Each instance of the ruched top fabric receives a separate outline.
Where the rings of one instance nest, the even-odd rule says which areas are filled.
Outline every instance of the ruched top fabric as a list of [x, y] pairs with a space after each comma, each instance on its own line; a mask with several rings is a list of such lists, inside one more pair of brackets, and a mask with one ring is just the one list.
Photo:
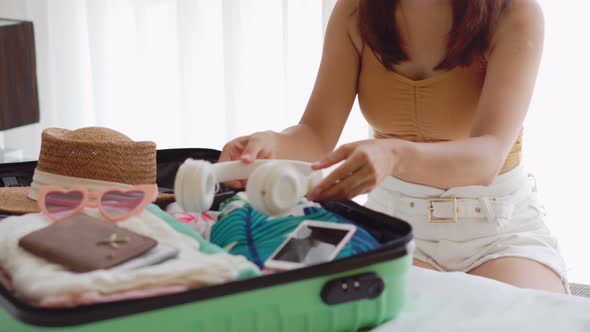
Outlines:
[[[358, 85], [358, 97], [361, 110], [365, 118], [373, 128], [375, 138], [398, 138], [418, 142], [438, 142], [462, 139], [469, 137], [475, 113], [482, 89], [486, 71], [486, 64], [484, 60], [474, 62], [470, 67], [458, 67], [430, 78], [419, 80], [413, 80], [395, 72], [389, 71], [382, 65], [370, 49], [364, 48]], [[501, 173], [511, 169], [521, 162], [522, 129], [504, 164]]]

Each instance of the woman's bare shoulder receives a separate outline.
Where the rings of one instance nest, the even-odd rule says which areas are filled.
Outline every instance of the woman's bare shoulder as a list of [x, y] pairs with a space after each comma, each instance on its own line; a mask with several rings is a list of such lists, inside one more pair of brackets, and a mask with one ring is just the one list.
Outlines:
[[336, 6], [340, 6], [341, 8], [345, 8], [349, 10], [350, 12], [350, 14], [358, 8], [360, 0], [337, 0], [335, 7]]
[[357, 52], [361, 53], [363, 48], [363, 43], [359, 28], [359, 0], [338, 0], [336, 3], [332, 14], [337, 15], [340, 21], [345, 22], [343, 28], [346, 28], [351, 41], [354, 45]]
[[506, 38], [510, 36], [526, 34], [533, 38], [536, 36], [542, 35], [544, 31], [544, 17], [542, 9], [537, 0], [511, 0], [510, 3], [502, 15], [499, 19], [494, 32], [494, 36]]
[[498, 19], [492, 32], [489, 48], [484, 57], [487, 60], [499, 44], [507, 44], [524, 43], [528, 46], [542, 49], [544, 34], [544, 17], [540, 4], [535, 0], [511, 0], [509, 4]]
[[364, 46], [363, 40], [359, 27], [359, 0], [338, 0], [338, 2], [342, 2], [342, 6], [347, 9], [342, 11], [344, 15], [348, 14], [346, 19], [347, 23], [348, 35], [350, 36], [350, 40], [354, 45], [354, 47], [360, 55], [362, 53]]
[[507, 23], [522, 23], [535, 25], [542, 24], [544, 20], [543, 16], [543, 12], [541, 7], [538, 1], [534, 0], [511, 0], [503, 16], [503, 21]]

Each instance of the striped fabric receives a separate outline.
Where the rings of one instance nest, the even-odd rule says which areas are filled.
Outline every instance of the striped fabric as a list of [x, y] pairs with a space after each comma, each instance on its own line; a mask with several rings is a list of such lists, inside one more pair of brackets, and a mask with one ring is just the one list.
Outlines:
[[[351, 224], [352, 222], [342, 217], [309, 203], [302, 202], [300, 207], [296, 208], [304, 212], [273, 219], [255, 210], [248, 204], [243, 201], [239, 208], [235, 208], [236, 200], [243, 200], [237, 195], [223, 203], [220, 210], [221, 214], [217, 223], [212, 227], [211, 242], [223, 248], [231, 248], [230, 253], [236, 255], [242, 255], [262, 269], [264, 263], [277, 248], [283, 243], [287, 236], [291, 232], [304, 220], [312, 220]], [[379, 246], [379, 242], [366, 231], [357, 226], [357, 230], [351, 241], [346, 245], [337, 258], [341, 258], [368, 251]], [[223, 208], [227, 208], [231, 212], [225, 212]]]

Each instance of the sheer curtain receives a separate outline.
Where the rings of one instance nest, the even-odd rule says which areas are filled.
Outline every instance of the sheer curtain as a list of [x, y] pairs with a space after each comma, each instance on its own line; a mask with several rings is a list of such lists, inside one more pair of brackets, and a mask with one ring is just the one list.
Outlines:
[[[31, 19], [35, 22], [37, 45], [39, 86], [42, 114], [41, 124], [2, 133], [5, 147], [24, 149], [26, 156], [37, 157], [41, 128], [52, 126], [75, 128], [91, 125], [107, 126], [122, 131], [134, 139], [155, 140], [160, 148], [189, 146], [220, 148], [229, 138], [259, 130], [279, 130], [297, 122], [303, 111], [313, 84], [320, 59], [324, 27], [335, 0], [0, 0], [0, 17]], [[545, 51], [535, 93], [526, 123], [524, 149], [526, 167], [535, 174], [549, 214], [548, 225], [557, 237], [570, 268], [571, 280], [590, 283], [589, 241], [590, 217], [587, 212], [590, 160], [586, 144], [589, 140], [588, 103], [590, 46], [585, 42], [590, 23], [586, 16], [590, 9], [590, 2], [574, 0], [540, 0], [546, 16]], [[367, 138], [367, 126], [355, 107], [340, 142]]]
[[589, 90], [590, 67], [587, 65], [590, 58], [590, 44], [586, 41], [590, 26], [588, 15], [590, 11], [590, 2], [574, 0], [539, 0], [545, 14], [545, 48], [535, 92], [525, 126], [524, 155], [526, 166], [536, 177], [540, 192], [548, 213], [547, 225], [556, 236], [569, 267], [569, 274], [572, 281], [590, 283], [590, 261], [587, 256], [590, 251], [590, 216], [587, 210], [590, 206], [589, 196], [590, 182], [590, 163], [588, 143], [590, 142], [590, 115]]
[[[26, 156], [37, 157], [41, 127], [57, 126], [71, 129], [91, 125], [106, 126], [123, 132], [134, 139], [155, 141], [159, 148], [191, 146], [221, 148], [227, 140], [236, 136], [267, 129], [279, 130], [296, 123], [304, 110], [319, 65], [325, 25], [336, 0], [52, 0], [0, 0], [0, 16], [34, 20], [36, 32], [42, 117], [41, 124], [4, 132], [4, 146], [22, 148]], [[367, 127], [356, 111], [343, 141], [367, 137]]]

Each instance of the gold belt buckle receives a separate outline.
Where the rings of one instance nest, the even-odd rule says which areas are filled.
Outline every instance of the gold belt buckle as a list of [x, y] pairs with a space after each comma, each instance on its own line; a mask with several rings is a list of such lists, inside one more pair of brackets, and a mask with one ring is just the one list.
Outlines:
[[[458, 215], [457, 200], [456, 198], [439, 198], [435, 199], [430, 199], [428, 207], [428, 219], [429, 223], [457, 223], [458, 219]], [[433, 212], [434, 208], [432, 204], [436, 202], [453, 202], [453, 218], [433, 218]]]

